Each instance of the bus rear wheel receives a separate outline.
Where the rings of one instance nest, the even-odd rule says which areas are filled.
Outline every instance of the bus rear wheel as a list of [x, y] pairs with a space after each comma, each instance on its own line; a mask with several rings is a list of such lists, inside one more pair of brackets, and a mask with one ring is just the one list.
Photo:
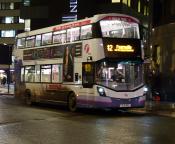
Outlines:
[[30, 92], [25, 92], [25, 104], [30, 105], [32, 104], [31, 96]]
[[74, 93], [70, 93], [68, 97], [68, 108], [71, 112], [75, 112], [77, 108], [77, 106], [76, 97]]

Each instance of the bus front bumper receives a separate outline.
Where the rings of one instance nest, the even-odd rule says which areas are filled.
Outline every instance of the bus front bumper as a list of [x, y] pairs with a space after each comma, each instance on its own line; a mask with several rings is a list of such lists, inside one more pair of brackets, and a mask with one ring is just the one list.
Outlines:
[[132, 98], [125, 99], [119, 98], [108, 97], [96, 96], [78, 96], [77, 99], [77, 106], [80, 107], [86, 107], [107, 108], [135, 108], [139, 107], [140, 108], [145, 106], [145, 101], [146, 97], [144, 96], [140, 96]]

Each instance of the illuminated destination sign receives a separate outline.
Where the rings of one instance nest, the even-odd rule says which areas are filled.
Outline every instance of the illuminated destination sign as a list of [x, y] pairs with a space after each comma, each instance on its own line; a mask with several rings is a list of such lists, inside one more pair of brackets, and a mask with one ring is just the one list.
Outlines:
[[85, 21], [76, 22], [68, 24], [57, 26], [53, 28], [53, 31], [55, 31], [67, 29], [74, 27], [77, 27], [87, 25], [91, 23], [91, 20], [83, 20]]
[[119, 38], [103, 38], [103, 42], [104, 50], [105, 57], [109, 58], [132, 59], [137, 58], [135, 59], [140, 58], [141, 58], [141, 43], [140, 39], [136, 39], [126, 38], [123, 39]]
[[103, 20], [115, 20], [124, 21], [130, 23], [134, 23], [132, 22], [138, 23], [140, 22], [136, 19], [132, 17], [126, 16], [106, 16], [108, 17], [104, 17]]
[[108, 45], [107, 46], [107, 51], [110, 52], [134, 52], [134, 50], [132, 46], [130, 45], [114, 45], [110, 44]]

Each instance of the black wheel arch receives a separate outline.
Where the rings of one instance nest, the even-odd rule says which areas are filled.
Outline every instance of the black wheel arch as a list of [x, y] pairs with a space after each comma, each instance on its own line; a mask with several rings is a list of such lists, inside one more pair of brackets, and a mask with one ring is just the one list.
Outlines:
[[69, 97], [71, 94], [75, 94], [73, 95], [76, 96], [74, 91], [68, 91], [67, 96], [67, 104], [69, 101]]
[[25, 93], [24, 91], [25, 96], [32, 96], [31, 91], [30, 89], [25, 89]]

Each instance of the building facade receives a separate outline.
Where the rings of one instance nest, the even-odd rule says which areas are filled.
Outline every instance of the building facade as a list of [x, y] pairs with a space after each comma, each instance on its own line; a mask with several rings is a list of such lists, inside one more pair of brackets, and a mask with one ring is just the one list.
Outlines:
[[1, 51], [0, 56], [0, 79], [1, 81], [4, 77], [5, 78], [7, 79], [6, 84], [8, 84], [11, 82], [12, 78], [13, 77], [9, 75], [13, 75], [12, 57], [11, 52], [12, 54], [12, 47], [15, 42], [15, 38], [16, 34], [20, 33], [20, 32], [24, 31], [25, 27], [25, 22], [20, 16], [20, 8], [22, 0], [0, 0], [0, 53]]
[[[31, 19], [31, 29], [37, 29], [43, 27], [54, 25], [61, 23], [82, 19], [86, 17], [91, 17], [96, 14], [105, 13], [124, 13], [136, 17], [141, 21], [143, 25], [147, 27], [148, 25], [149, 4], [149, 0], [58, 0], [52, 0], [51, 4], [50, 1], [46, 0], [45, 1], [39, 0], [23, 0], [20, 13], [21, 13], [21, 17], [24, 19]], [[27, 1], [28, 3], [27, 4], [23, 1]]]
[[161, 85], [160, 85], [162, 93], [162, 100], [169, 101], [175, 101], [175, 89], [174, 91], [175, 83], [175, 1], [173, 0], [153, 0], [151, 4], [152, 6], [153, 13], [152, 14], [152, 23], [151, 40], [151, 44], [150, 46], [152, 58], [152, 67], [153, 71], [157, 71], [160, 73]]
[[0, 0], [0, 44], [4, 44], [4, 43], [8, 45], [13, 45], [14, 43], [14, 39], [16, 34], [24, 30], [25, 25], [24, 24], [24, 20], [20, 18], [20, 10], [21, 0]]

